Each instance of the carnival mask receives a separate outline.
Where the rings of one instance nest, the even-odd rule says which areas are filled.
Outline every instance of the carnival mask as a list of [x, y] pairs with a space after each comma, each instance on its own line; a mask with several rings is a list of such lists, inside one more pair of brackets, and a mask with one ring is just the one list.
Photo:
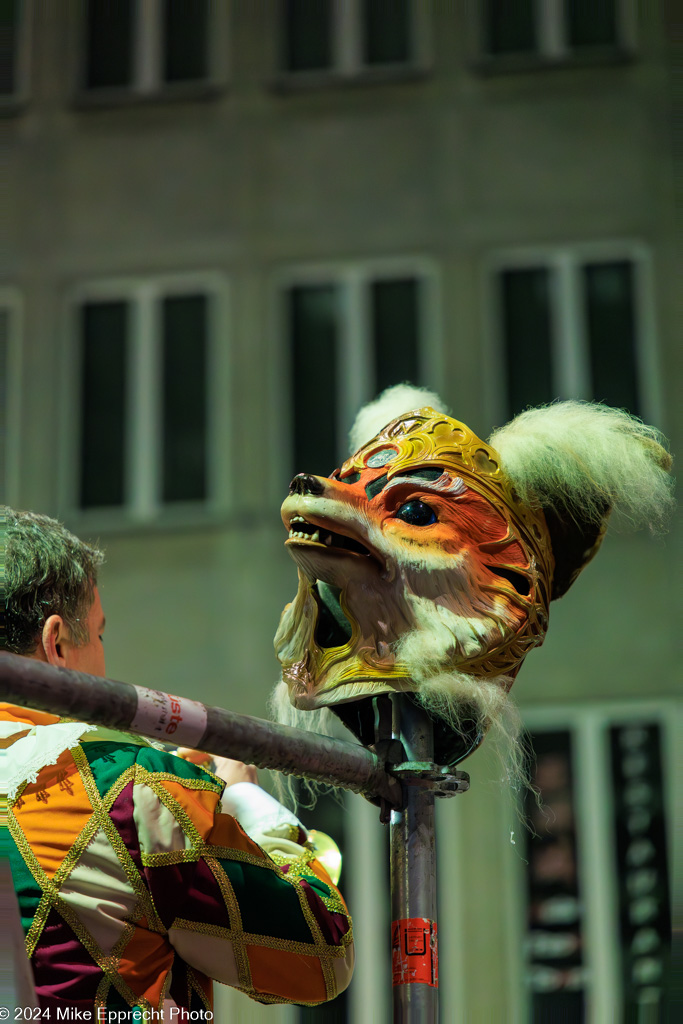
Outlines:
[[[396, 691], [414, 693], [437, 717], [437, 760], [453, 764], [477, 745], [490, 723], [492, 690], [504, 697], [529, 649], [542, 643], [547, 629], [550, 598], [562, 594], [600, 545], [610, 502], [602, 500], [602, 514], [581, 526], [577, 536], [549, 503], [544, 514], [540, 501], [522, 499], [504, 468], [503, 457], [462, 423], [427, 406], [398, 416], [328, 478], [298, 473], [281, 510], [288, 533], [287, 547], [298, 568], [299, 583], [296, 598], [284, 611], [274, 643], [291, 704], [303, 712], [329, 706], [365, 743], [371, 742], [372, 698]], [[553, 550], [555, 536], [562, 538], [560, 557]]]

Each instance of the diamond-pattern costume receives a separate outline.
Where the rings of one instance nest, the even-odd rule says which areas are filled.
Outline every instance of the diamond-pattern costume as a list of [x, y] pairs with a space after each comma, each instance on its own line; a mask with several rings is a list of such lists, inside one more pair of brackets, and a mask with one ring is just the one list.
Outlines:
[[[135, 742], [101, 740], [95, 736], [70, 739], [53, 764], [43, 762], [10, 796], [8, 822], [13, 842], [12, 869], [40, 1007], [90, 1009], [211, 1009], [211, 978], [236, 987], [261, 1002], [318, 1003], [334, 997], [348, 982], [353, 962], [351, 923], [338, 891], [305, 844], [305, 834], [291, 814], [256, 787], [246, 784], [226, 788], [216, 776], [173, 755]], [[24, 722], [42, 735], [41, 748], [57, 730], [68, 728], [52, 716], [0, 704], [0, 719], [7, 731]], [[261, 842], [258, 846], [230, 812], [231, 790], [245, 789], [261, 795], [264, 806], [247, 828]]]

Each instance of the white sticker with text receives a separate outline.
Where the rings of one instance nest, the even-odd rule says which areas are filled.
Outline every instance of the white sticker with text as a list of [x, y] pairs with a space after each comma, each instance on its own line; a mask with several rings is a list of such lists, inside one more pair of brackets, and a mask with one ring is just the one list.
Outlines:
[[152, 736], [166, 742], [177, 742], [190, 747], [196, 747], [205, 732], [207, 723], [207, 709], [202, 703], [186, 698], [171, 695], [159, 690], [148, 689], [135, 686], [138, 704], [136, 714], [129, 728], [134, 732]]

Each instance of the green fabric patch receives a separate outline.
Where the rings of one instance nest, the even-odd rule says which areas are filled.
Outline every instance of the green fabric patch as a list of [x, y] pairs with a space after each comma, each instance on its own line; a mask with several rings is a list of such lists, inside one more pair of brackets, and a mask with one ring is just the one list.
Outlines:
[[307, 943], [312, 943], [312, 936], [303, 914], [296, 889], [278, 872], [237, 861], [219, 860], [233, 887], [241, 911], [243, 928], [246, 932]]
[[82, 749], [90, 766], [99, 794], [103, 798], [125, 770], [135, 763], [139, 748], [135, 743], [115, 743], [107, 741], [90, 741], [82, 744]]
[[82, 748], [91, 768], [99, 794], [103, 798], [125, 770], [132, 765], [137, 763], [151, 773], [172, 774], [183, 780], [198, 780], [211, 783], [212, 787], [218, 795], [222, 792], [223, 784], [214, 780], [207, 772], [195, 765], [179, 757], [151, 747], [143, 747], [133, 743], [115, 743], [107, 741], [90, 741], [82, 744]]
[[315, 875], [302, 872], [299, 876], [302, 880], [306, 881], [313, 890], [319, 895], [326, 897], [332, 897], [333, 893], [328, 885]]
[[7, 827], [1, 827], [0, 832], [2, 836], [2, 856], [9, 856], [11, 866], [13, 882], [19, 905], [22, 926], [25, 935], [28, 933], [42, 898], [43, 894], [26, 864]]
[[150, 772], [161, 773], [169, 773], [175, 775], [184, 780], [194, 780], [210, 783], [215, 792], [219, 794], [223, 791], [224, 783], [217, 781], [205, 770], [175, 755], [149, 747], [137, 747], [137, 763], [145, 768]]

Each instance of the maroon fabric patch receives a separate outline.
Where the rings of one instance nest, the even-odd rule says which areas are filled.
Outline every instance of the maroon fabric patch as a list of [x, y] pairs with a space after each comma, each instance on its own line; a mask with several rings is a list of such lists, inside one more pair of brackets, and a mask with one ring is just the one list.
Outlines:
[[52, 909], [49, 914], [31, 962], [33, 967], [36, 985], [36, 991], [41, 1009], [92, 1009], [98, 986], [104, 974], [64, 920]]
[[349, 929], [349, 920], [341, 914], [330, 912], [326, 907], [318, 895], [304, 879], [300, 879], [300, 883], [312, 912], [315, 916], [325, 941], [330, 945], [339, 945], [343, 937]]
[[115, 801], [110, 810], [109, 815], [133, 860], [139, 872], [143, 871], [139, 840], [133, 816], [134, 807], [133, 802], [133, 793], [134, 783], [132, 780], [122, 791]]
[[158, 914], [165, 928], [170, 928], [177, 916], [185, 916], [186, 895], [196, 868], [196, 864], [192, 862], [165, 866], [152, 867], [146, 866], [143, 870], [143, 874]]
[[205, 860], [201, 859], [191, 866], [192, 873], [185, 883], [186, 887], [184, 891], [185, 898], [181, 904], [177, 899], [175, 906], [175, 916], [202, 923], [212, 924], [224, 928], [230, 928], [229, 915], [217, 881]]

